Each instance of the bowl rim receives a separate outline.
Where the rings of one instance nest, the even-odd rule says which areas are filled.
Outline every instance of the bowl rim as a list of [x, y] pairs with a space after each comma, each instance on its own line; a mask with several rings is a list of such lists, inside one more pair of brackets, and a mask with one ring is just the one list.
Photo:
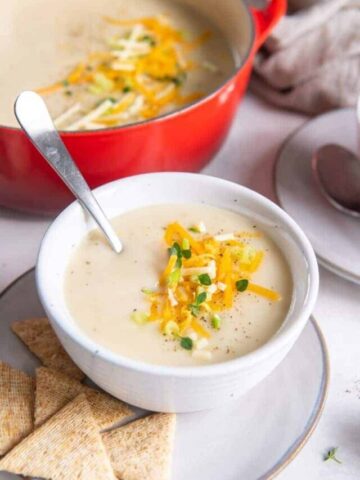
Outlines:
[[[96, 129], [68, 131], [59, 129], [62, 138], [69, 138], [86, 137], [92, 135], [98, 136], [104, 134], [111, 134], [120, 131], [142, 127], [167, 120], [169, 118], [176, 117], [181, 114], [185, 114], [216, 97], [228, 85], [232, 84], [236, 79], [238, 75], [250, 59], [255, 47], [256, 31], [254, 17], [249, 6], [245, 0], [240, 0], [246, 13], [248, 25], [250, 29], [248, 43], [246, 52], [241, 58], [237, 66], [236, 64], [231, 73], [216, 87], [203, 97], [182, 107], [166, 113], [156, 116], [156, 117], [118, 126]], [[11, 126], [0, 124], [0, 129], [4, 129], [12, 131], [22, 131], [21, 126]]]
[[111, 351], [84, 334], [79, 336], [80, 328], [72, 325], [70, 320], [71, 316], [65, 312], [60, 312], [47, 299], [48, 284], [44, 280], [48, 270], [47, 265], [46, 248], [48, 243], [52, 242], [51, 236], [54, 230], [60, 228], [63, 221], [68, 215], [75, 214], [74, 210], [82, 211], [77, 200], [73, 202], [60, 213], [50, 225], [44, 235], [40, 245], [35, 271], [36, 275], [36, 285], [39, 297], [51, 323], [55, 323], [73, 342], [90, 353], [91, 355], [115, 366], [156, 376], [167, 377], [192, 378], [211, 377], [237, 371], [250, 369], [264, 360], [276, 354], [295, 340], [302, 330], [312, 313], [319, 289], [319, 272], [315, 253], [306, 235], [292, 218], [281, 208], [269, 199], [262, 195], [246, 187], [230, 181], [207, 175], [181, 172], [161, 172], [136, 175], [109, 182], [93, 190], [97, 198], [101, 198], [101, 194], [118, 187], [124, 188], [127, 184], [156, 177], [162, 177], [163, 182], [167, 176], [205, 182], [209, 186], [216, 184], [221, 185], [225, 188], [236, 188], [239, 192], [260, 203], [266, 208], [276, 214], [296, 240], [296, 247], [305, 259], [308, 268], [307, 279], [307, 290], [301, 312], [286, 330], [281, 329], [263, 345], [248, 354], [223, 362], [208, 365], [192, 366], [170, 366], [148, 363], [127, 357]]

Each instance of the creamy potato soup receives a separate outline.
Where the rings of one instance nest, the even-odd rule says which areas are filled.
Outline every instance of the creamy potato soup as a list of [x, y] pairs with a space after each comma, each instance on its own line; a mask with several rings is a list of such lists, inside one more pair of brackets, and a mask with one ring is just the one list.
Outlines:
[[66, 302], [71, 315], [86, 334], [96, 342], [119, 354], [148, 363], [177, 366], [201, 365], [226, 361], [253, 351], [269, 340], [279, 329], [288, 311], [292, 293], [292, 280], [288, 266], [280, 250], [270, 238], [261, 231], [261, 226], [234, 212], [198, 204], [166, 204], [137, 209], [114, 218], [112, 222], [124, 244], [124, 251], [118, 255], [114, 253], [98, 230], [91, 231], [76, 249], [68, 265], [64, 285]]
[[[34, 89], [44, 97], [57, 127], [63, 130], [80, 130], [106, 128], [145, 120], [178, 109], [203, 97], [224, 82], [234, 69], [234, 59], [226, 40], [216, 27], [189, 7], [168, 0], [101, 0], [90, 0], [80, 8], [83, 2], [76, 0], [71, 14], [66, 10], [63, 18], [58, 18], [51, 33], [37, 17], [30, 31], [26, 25], [21, 29], [22, 35], [15, 36], [11, 29], [12, 18], [7, 19], [9, 43], [5, 31], [0, 50], [3, 65], [0, 80], [0, 97], [5, 100], [0, 109], [0, 124], [17, 125], [13, 112], [13, 103], [17, 94], [24, 89]], [[31, 54], [26, 53], [30, 44]]]

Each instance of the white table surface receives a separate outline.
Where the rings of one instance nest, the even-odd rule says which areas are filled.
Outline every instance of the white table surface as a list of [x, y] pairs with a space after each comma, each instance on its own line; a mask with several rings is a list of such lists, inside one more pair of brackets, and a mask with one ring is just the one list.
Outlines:
[[[320, 423], [307, 444], [295, 459], [279, 476], [279, 480], [315, 480], [326, 479], [337, 480], [360, 479], [360, 287], [339, 278], [321, 268], [321, 282], [319, 298], [314, 312], [326, 339], [330, 355], [331, 371], [329, 394]], [[273, 199], [274, 195], [272, 181], [273, 166], [277, 151], [284, 139], [306, 119], [302, 116], [275, 109], [248, 94], [239, 109], [236, 120], [226, 143], [219, 154], [204, 171], [204, 173], [222, 177], [248, 186]], [[50, 221], [50, 219], [26, 215], [0, 208], [0, 290], [22, 273], [34, 265], [40, 240]], [[330, 447], [339, 447], [338, 456], [342, 461], [341, 466], [333, 461], [323, 462], [323, 455]], [[261, 428], [261, 420], [257, 428]]]

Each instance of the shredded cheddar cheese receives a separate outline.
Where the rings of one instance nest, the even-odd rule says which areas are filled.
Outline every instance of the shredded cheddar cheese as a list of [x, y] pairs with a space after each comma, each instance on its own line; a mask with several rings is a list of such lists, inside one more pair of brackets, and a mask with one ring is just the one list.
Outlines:
[[[252, 238], [256, 235], [249, 232], [233, 232], [226, 234], [213, 236], [206, 232], [206, 228], [187, 229], [177, 222], [173, 222], [166, 227], [164, 235], [164, 242], [169, 251], [169, 258], [159, 278], [157, 291], [142, 289], [150, 304], [149, 312], [141, 316], [149, 321], [158, 321], [161, 334], [179, 338], [184, 349], [197, 350], [206, 348], [212, 333], [220, 329], [222, 324], [221, 313], [232, 308], [235, 299], [246, 291], [264, 298], [272, 302], [280, 301], [279, 292], [252, 282], [251, 277], [260, 268], [264, 258], [264, 252], [244, 242], [244, 238]], [[194, 236], [189, 230], [196, 232]]]
[[[66, 95], [72, 95], [74, 89], [82, 89], [94, 96], [94, 104], [91, 110], [84, 111], [73, 106], [61, 115], [61, 127], [67, 130], [98, 128], [115, 126], [151, 118], [182, 105], [190, 103], [202, 97], [204, 93], [195, 91], [186, 95], [182, 95], [182, 87], [190, 71], [195, 68], [209, 69], [208, 63], [196, 65], [190, 57], [191, 51], [200, 47], [211, 36], [211, 32], [204, 32], [191, 41], [187, 40], [182, 32], [173, 27], [168, 18], [163, 15], [148, 17], [131, 20], [126, 20], [103, 17], [105, 22], [117, 27], [120, 31], [106, 41], [106, 48], [102, 51], [90, 53], [86, 58], [73, 68], [64, 80], [38, 89], [38, 93], [46, 96], [62, 90]], [[73, 121], [66, 124], [65, 120], [70, 119], [78, 112], [83, 113]], [[113, 103], [106, 109], [98, 108], [104, 101]], [[216, 65], [211, 71], [216, 72]]]

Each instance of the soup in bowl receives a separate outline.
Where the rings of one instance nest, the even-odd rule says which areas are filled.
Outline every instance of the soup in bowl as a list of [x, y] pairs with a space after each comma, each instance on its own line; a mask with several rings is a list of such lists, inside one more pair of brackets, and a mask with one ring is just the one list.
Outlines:
[[317, 295], [318, 283], [317, 263], [309, 242], [296, 224], [278, 207], [257, 193], [227, 181], [201, 175], [164, 173], [137, 176], [111, 183], [96, 190], [95, 194], [124, 243], [122, 254], [115, 254], [77, 202], [68, 207], [52, 224], [41, 245], [36, 274], [40, 299], [62, 344], [79, 367], [98, 385], [115, 396], [140, 407], [160, 411], [192, 411], [213, 407], [232, 397], [245, 393], [273, 370], [284, 357], [300, 334], [309, 317]]

